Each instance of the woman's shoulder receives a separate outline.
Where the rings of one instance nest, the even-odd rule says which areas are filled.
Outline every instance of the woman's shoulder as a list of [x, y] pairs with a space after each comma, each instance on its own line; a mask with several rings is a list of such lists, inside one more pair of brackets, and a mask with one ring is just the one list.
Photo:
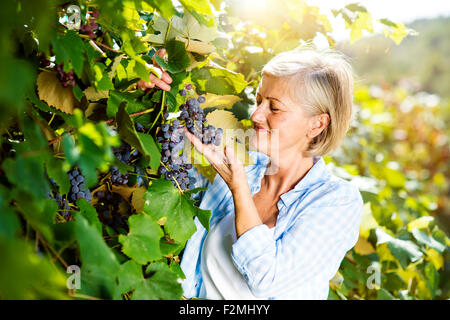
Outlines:
[[315, 206], [332, 206], [353, 204], [356, 205], [363, 205], [363, 200], [359, 188], [350, 181], [344, 179], [334, 174], [329, 172], [327, 179], [313, 192], [320, 195], [317, 202], [311, 205]]

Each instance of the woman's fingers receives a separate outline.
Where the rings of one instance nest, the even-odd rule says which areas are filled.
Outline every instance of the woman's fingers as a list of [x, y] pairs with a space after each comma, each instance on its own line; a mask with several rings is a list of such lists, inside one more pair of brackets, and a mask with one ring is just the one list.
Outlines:
[[[164, 57], [166, 53], [166, 52], [165, 48], [160, 48], [162, 49], [157, 50], [155, 54], [164, 59]], [[156, 64], [157, 64], [154, 59], [153, 58], [153, 63]]]
[[[150, 81], [148, 82], [141, 80], [137, 83], [137, 86], [142, 90], [150, 89], [155, 87], [156, 86], [163, 90], [168, 91], [172, 90], [169, 84], [172, 83], [172, 79], [168, 73], [163, 70], [160, 66], [157, 66], [157, 63], [153, 57], [153, 63], [154, 67], [160, 68], [163, 71], [160, 79], [152, 73], [150, 75]], [[164, 58], [166, 51], [165, 49], [159, 49], [155, 54], [162, 58]]]
[[150, 82], [154, 87], [155, 85], [161, 89], [166, 91], [170, 91], [171, 89], [171, 88], [166, 82], [162, 80], [157, 78], [155, 75], [151, 74], [150, 77]]
[[191, 133], [185, 129], [185, 133], [188, 138], [194, 146], [198, 151], [199, 152], [205, 156], [212, 165], [220, 166], [226, 164], [224, 160], [225, 158], [218, 150], [218, 148], [214, 145], [207, 145], [202, 143], [201, 140], [196, 137]]
[[172, 82], [172, 78], [170, 76], [167, 72], [163, 72], [161, 79], [163, 81], [167, 83], [168, 84], [170, 84]]

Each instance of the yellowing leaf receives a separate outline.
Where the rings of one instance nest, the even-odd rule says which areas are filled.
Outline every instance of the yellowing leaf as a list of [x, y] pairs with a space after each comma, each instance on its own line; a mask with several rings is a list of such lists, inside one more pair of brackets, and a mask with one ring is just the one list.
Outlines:
[[420, 229], [425, 228], [429, 227], [427, 226], [435, 219], [431, 216], [423, 216], [408, 223], [408, 231], [410, 232], [415, 228]]
[[69, 114], [73, 114], [74, 107], [77, 102], [75, 98], [73, 92], [72, 87], [65, 88], [61, 85], [59, 80], [57, 78], [55, 73], [51, 72], [44, 71], [39, 74], [37, 81], [37, 86], [39, 98], [44, 101], [50, 106], [52, 106], [61, 111]]
[[377, 244], [376, 251], [380, 259], [380, 261], [397, 261], [397, 260], [391, 253], [387, 246], [387, 243], [383, 243], [378, 245]]
[[418, 278], [419, 280], [417, 270], [415, 270], [415, 266], [412, 264], [409, 266], [404, 270], [401, 268], [396, 269], [395, 272], [396, 273], [406, 282], [404, 283], [408, 283], [412, 280], [410, 279]]
[[140, 188], [136, 188], [132, 193], [131, 198], [131, 203], [137, 213], [141, 213], [143, 210], [145, 205], [144, 194], [145, 194], [147, 190], [143, 187], [138, 187]]
[[204, 176], [206, 178], [212, 183], [213, 183], [217, 172], [212, 166], [203, 166], [198, 164], [194, 164], [194, 166], [200, 174]]
[[88, 100], [91, 101], [97, 101], [101, 99], [108, 98], [109, 96], [109, 91], [107, 90], [101, 90], [97, 91], [94, 87], [90, 87], [86, 89], [83, 92]]
[[98, 132], [96, 127], [95, 126], [92, 122], [89, 122], [85, 124], [79, 129], [79, 132], [90, 138], [94, 143], [100, 147], [103, 145], [103, 139], [102, 135]]
[[230, 108], [237, 102], [241, 100], [243, 100], [239, 97], [234, 95], [218, 95], [210, 93], [208, 93], [204, 95], [206, 100], [201, 106], [203, 107], [201, 108], [206, 108], [215, 107], [219, 109]]
[[113, 190], [111, 191], [120, 195], [129, 203], [131, 203], [131, 196], [133, 193], [137, 188], [135, 187], [130, 187], [126, 185], [118, 186], [112, 185], [111, 190]]
[[393, 30], [391, 34], [390, 33], [391, 40], [392, 38], [397, 45], [400, 44], [404, 37], [408, 34], [406, 30], [405, 25], [402, 23], [397, 23], [396, 26], [396, 28], [393, 28]]
[[353, 43], [357, 40], [363, 36], [362, 30], [366, 30], [372, 33], [373, 33], [373, 29], [372, 20], [371, 14], [368, 12], [358, 12], [358, 16], [355, 20], [350, 26], [351, 30], [350, 37], [350, 42]]
[[185, 43], [186, 47], [186, 51], [190, 52], [194, 52], [202, 55], [206, 55], [214, 51], [215, 49], [214, 45], [204, 42], [196, 40], [188, 40], [180, 37], [176, 37], [176, 40], [180, 41]]
[[442, 268], [444, 264], [444, 260], [442, 255], [436, 250], [432, 248], [430, 248], [426, 250], [427, 260], [431, 261], [437, 270], [441, 269]]
[[360, 236], [354, 248], [357, 253], [361, 255], [365, 255], [370, 254], [375, 252], [375, 250], [370, 242], [365, 238]]
[[370, 230], [379, 227], [379, 226], [372, 214], [371, 208], [371, 204], [372, 203], [368, 202], [364, 204], [361, 223], [360, 226], [360, 235], [365, 238], [368, 238], [370, 234]]
[[253, 164], [253, 160], [250, 155], [246, 152], [246, 148], [245, 143], [246, 132], [244, 131], [242, 123], [235, 118], [233, 114], [229, 111], [221, 110], [215, 110], [206, 116], [208, 123], [218, 128], [223, 128], [223, 136], [221, 144], [219, 147], [223, 153], [225, 146], [234, 146], [234, 151], [237, 157], [245, 166]]

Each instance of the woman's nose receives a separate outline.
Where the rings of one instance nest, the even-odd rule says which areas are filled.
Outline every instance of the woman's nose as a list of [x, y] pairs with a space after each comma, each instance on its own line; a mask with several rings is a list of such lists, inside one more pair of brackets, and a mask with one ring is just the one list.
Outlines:
[[251, 115], [250, 117], [253, 122], [265, 123], [266, 118], [263, 106], [261, 104], [258, 108], [258, 106], [253, 107], [253, 108], [251, 111]]

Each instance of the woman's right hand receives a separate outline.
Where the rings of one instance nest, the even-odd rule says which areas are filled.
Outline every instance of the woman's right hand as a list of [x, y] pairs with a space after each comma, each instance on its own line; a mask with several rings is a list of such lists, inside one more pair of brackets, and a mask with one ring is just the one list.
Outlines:
[[[168, 91], [172, 90], [171, 89], [170, 84], [172, 81], [172, 79], [168, 73], [163, 70], [160, 66], [158, 66], [154, 58], [153, 59], [153, 65], [157, 68], [161, 69], [162, 73], [161, 79], [160, 79], [152, 73], [150, 73], [150, 81], [148, 82], [141, 80], [136, 84], [138, 88], [139, 88], [144, 91], [155, 87], [156, 86], [163, 90]], [[157, 54], [159, 57], [164, 58], [165, 53], [166, 55], [166, 51], [164, 48], [159, 50], [154, 54]]]

